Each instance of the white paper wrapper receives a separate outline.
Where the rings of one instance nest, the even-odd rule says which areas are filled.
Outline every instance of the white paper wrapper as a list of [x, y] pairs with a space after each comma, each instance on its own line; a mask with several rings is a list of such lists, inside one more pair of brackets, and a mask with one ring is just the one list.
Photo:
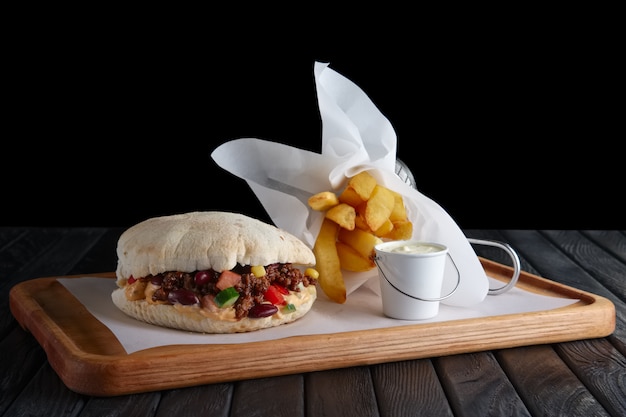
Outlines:
[[[57, 280], [65, 287], [100, 321], [111, 330], [129, 354], [141, 350], [160, 346], [194, 344], [233, 344], [275, 340], [300, 335], [320, 335], [362, 330], [368, 330], [426, 323], [434, 323], [458, 320], [545, 311], [567, 306], [578, 301], [574, 299], [553, 297], [537, 294], [517, 288], [495, 297], [490, 297], [473, 307], [462, 308], [442, 305], [438, 315], [430, 319], [412, 321], [392, 319], [383, 315], [381, 298], [364, 286], [354, 291], [344, 305], [320, 298], [305, 316], [292, 323], [253, 332], [233, 334], [201, 334], [166, 328], [145, 323], [134, 319], [126, 315], [113, 304], [110, 295], [117, 287], [114, 279], [90, 277], [60, 278]], [[496, 286], [501, 283], [491, 278]]]
[[[325, 63], [315, 62], [314, 71], [322, 128], [322, 141], [321, 154], [270, 141], [253, 138], [238, 139], [225, 143], [214, 150], [211, 155], [219, 166], [246, 181], [277, 226], [286, 230], [313, 247], [324, 215], [309, 209], [307, 201], [311, 195], [324, 190], [342, 191], [348, 178], [367, 170], [383, 185], [403, 195], [408, 215], [414, 226], [413, 239], [445, 243], [461, 275], [461, 281], [456, 292], [441, 303], [456, 306], [471, 306], [483, 301], [488, 293], [489, 281], [474, 251], [463, 232], [442, 207], [404, 182], [395, 173], [397, 138], [393, 127], [362, 90], [351, 81], [334, 71]], [[348, 294], [366, 283], [375, 292], [378, 288], [378, 271], [374, 269], [363, 273], [343, 272]], [[448, 265], [441, 294], [448, 294], [457, 283], [457, 271], [452, 265]]]

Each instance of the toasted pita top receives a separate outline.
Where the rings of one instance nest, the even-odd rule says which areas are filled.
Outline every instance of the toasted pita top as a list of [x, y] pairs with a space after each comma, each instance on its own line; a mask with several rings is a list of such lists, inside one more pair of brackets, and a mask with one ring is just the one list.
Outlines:
[[292, 263], [298, 265], [315, 265], [315, 257], [311, 249], [299, 239], [285, 231], [262, 221], [237, 213], [214, 211], [205, 211], [150, 218], [129, 228], [119, 238], [117, 248], [118, 265], [116, 271], [118, 282], [128, 279], [131, 275], [137, 278], [169, 271], [190, 272], [212, 268], [217, 271], [233, 269], [238, 263], [242, 265], [268, 265], [274, 263]]

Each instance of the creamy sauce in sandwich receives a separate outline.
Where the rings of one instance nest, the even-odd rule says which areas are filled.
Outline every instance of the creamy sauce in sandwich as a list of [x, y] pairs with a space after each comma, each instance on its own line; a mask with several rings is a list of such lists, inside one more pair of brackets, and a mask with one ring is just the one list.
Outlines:
[[[203, 316], [217, 320], [238, 321], [235, 317], [235, 311], [234, 307], [222, 308], [218, 308], [214, 310], [206, 308], [202, 308], [197, 305], [185, 305], [177, 304], [173, 306], [179, 311], [188, 311], [192, 310], [199, 311]], [[294, 292], [284, 296], [287, 304], [292, 304], [297, 310], [304, 304], [311, 300], [311, 291], [309, 286], [298, 292]], [[278, 311], [272, 316], [281, 317], [291, 313], [283, 313], [279, 305]]]
[[150, 304], [168, 304], [166, 303], [168, 302], [159, 300], [155, 301], [151, 298], [156, 290], [160, 288], [160, 286], [153, 284], [149, 281], [147, 284], [144, 292], [146, 301]]
[[[173, 304], [172, 306], [178, 311], [182, 313], [199, 313], [206, 317], [214, 320], [227, 321], [237, 321], [234, 307], [221, 308], [215, 307], [214, 309], [204, 308], [197, 304], [191, 305]], [[160, 286], [152, 284], [151, 282], [142, 282], [138, 280], [130, 284], [125, 286], [125, 293], [128, 300], [138, 300], [144, 298], [149, 304], [168, 304], [163, 301], [156, 302], [152, 300], [152, 295]], [[301, 306], [311, 300], [311, 286], [303, 288], [300, 292], [292, 292], [284, 297], [287, 303], [295, 306], [296, 310]], [[282, 317], [285, 315], [280, 308], [273, 316]]]
[[[140, 300], [146, 297], [146, 287], [147, 287], [146, 283], [138, 280], [131, 284], [127, 284], [124, 288], [126, 298], [130, 301]], [[150, 293], [150, 298], [152, 295]]]
[[206, 317], [214, 320], [225, 321], [237, 321], [235, 315], [235, 310], [232, 306], [225, 308], [219, 308], [214, 311], [204, 308], [197, 304], [193, 305], [174, 304], [173, 307], [179, 312], [184, 313], [182, 314], [189, 313], [200, 314]]

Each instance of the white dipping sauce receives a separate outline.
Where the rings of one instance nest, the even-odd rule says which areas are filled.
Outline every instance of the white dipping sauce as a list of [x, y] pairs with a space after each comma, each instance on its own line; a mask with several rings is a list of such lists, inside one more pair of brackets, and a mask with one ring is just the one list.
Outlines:
[[442, 249], [441, 247], [432, 245], [424, 244], [407, 244], [405, 245], [401, 245], [393, 248], [389, 252], [402, 253], [432, 253], [441, 251]]

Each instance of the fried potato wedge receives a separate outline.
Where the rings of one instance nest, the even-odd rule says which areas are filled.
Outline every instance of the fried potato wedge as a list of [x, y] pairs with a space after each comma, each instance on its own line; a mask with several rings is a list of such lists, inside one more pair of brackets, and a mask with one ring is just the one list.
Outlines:
[[324, 191], [313, 195], [308, 199], [308, 204], [313, 210], [320, 211], [324, 211], [329, 209], [339, 204], [338, 196], [334, 192], [328, 191]]
[[357, 207], [356, 209], [355, 227], [365, 231], [372, 232], [367, 223], [365, 219], [365, 206], [363, 203], [362, 205]]
[[355, 228], [355, 224], [356, 212], [353, 206], [345, 203], [340, 203], [326, 211], [325, 217], [333, 221], [343, 228], [345, 229], [352, 230]]
[[413, 225], [411, 221], [407, 220], [400, 220], [393, 223], [394, 227], [390, 232], [380, 237], [390, 240], [402, 240], [411, 239], [413, 232]]
[[354, 189], [350, 187], [346, 187], [343, 191], [339, 196], [338, 199], [341, 203], [345, 203], [350, 205], [356, 207], [365, 202], [365, 200], [360, 197]]
[[394, 227], [393, 223], [391, 220], [387, 219], [375, 232], [374, 230], [374, 235], [378, 236], [382, 236], [387, 234], [391, 232]]
[[339, 259], [341, 268], [347, 271], [362, 272], [370, 270], [374, 268], [375, 264], [372, 258], [368, 257], [364, 257], [353, 248], [345, 243], [338, 241], [336, 244], [336, 248]]
[[407, 220], [408, 218], [403, 198], [401, 194], [392, 190], [390, 190], [394, 197], [394, 205], [392, 210], [389, 216], [389, 219], [391, 222], [403, 220]]
[[353, 189], [356, 194], [360, 197], [363, 202], [369, 199], [377, 184], [376, 179], [370, 174], [366, 171], [363, 171], [349, 179], [346, 189], [347, 188]]
[[369, 232], [356, 228], [351, 231], [344, 229], [339, 229], [338, 238], [339, 242], [346, 244], [356, 250], [362, 257], [371, 258], [375, 255], [374, 246], [383, 242], [383, 240]]
[[319, 274], [317, 281], [324, 292], [332, 301], [343, 304], [346, 300], [346, 289], [336, 245], [337, 237], [340, 226], [336, 223], [328, 218], [324, 218], [320, 230], [313, 248], [313, 251], [316, 258], [316, 264], [315, 268]]
[[384, 186], [376, 185], [369, 199], [367, 200], [365, 210], [365, 220], [371, 230], [375, 231], [381, 227], [389, 217], [393, 209], [395, 203], [395, 199], [391, 191]]

